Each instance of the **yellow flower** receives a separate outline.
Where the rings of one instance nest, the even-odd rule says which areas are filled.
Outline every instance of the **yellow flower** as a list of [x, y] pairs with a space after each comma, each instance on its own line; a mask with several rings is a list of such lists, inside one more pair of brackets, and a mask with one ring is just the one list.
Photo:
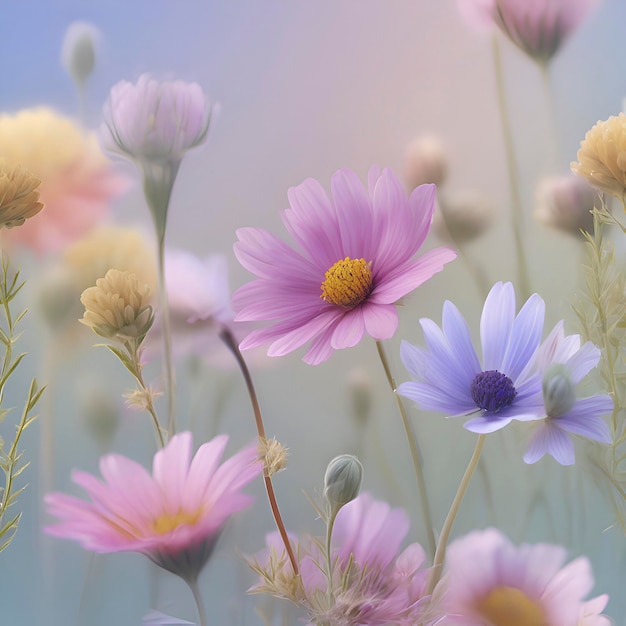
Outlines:
[[133, 273], [110, 269], [105, 277], [97, 280], [96, 285], [85, 290], [81, 296], [81, 301], [85, 308], [84, 316], [79, 321], [92, 329], [101, 336], [124, 343], [129, 340], [143, 340], [153, 321], [153, 313], [152, 308], [148, 303], [150, 291], [148, 286], [141, 283]]
[[95, 229], [66, 248], [62, 257], [63, 266], [71, 272], [79, 293], [94, 283], [100, 277], [104, 276], [107, 271], [112, 268], [133, 273], [142, 283], [146, 283], [153, 293], [157, 288], [157, 273], [154, 249], [141, 230], [132, 227], [110, 226], [103, 226]]
[[0, 227], [12, 228], [23, 224], [26, 219], [34, 216], [42, 210], [43, 205], [39, 200], [39, 193], [37, 189], [42, 181], [28, 170], [20, 166], [13, 168], [8, 167], [5, 163], [0, 163]]
[[571, 163], [571, 168], [573, 172], [586, 178], [590, 184], [600, 190], [616, 197], [624, 204], [626, 197], [626, 116], [623, 112], [616, 116], [611, 116], [605, 121], [599, 121], [587, 132], [579, 150], [577, 154], [578, 162]]

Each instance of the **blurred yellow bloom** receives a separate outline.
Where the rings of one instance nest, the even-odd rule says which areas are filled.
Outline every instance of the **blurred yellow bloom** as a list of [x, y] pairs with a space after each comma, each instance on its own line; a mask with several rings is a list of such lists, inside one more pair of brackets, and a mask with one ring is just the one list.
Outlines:
[[626, 196], [626, 116], [623, 112], [616, 116], [611, 116], [605, 121], [598, 121], [586, 134], [577, 153], [578, 162], [571, 163], [571, 168], [573, 172], [586, 178], [590, 184], [600, 190], [616, 197], [624, 204]]
[[12, 168], [0, 162], [0, 227], [11, 228], [23, 225], [26, 219], [34, 216], [42, 210], [43, 205], [39, 200], [39, 193], [37, 189], [41, 182], [36, 176], [26, 169], [20, 166]]
[[0, 115], [0, 157], [11, 166], [22, 165], [36, 174], [42, 181], [39, 191], [46, 210], [39, 219], [28, 222], [24, 227], [10, 233], [7, 242], [25, 246], [41, 253], [60, 249], [92, 228], [108, 210], [110, 200], [126, 188], [126, 181], [113, 171], [108, 160], [101, 152], [95, 134], [88, 134], [72, 121], [45, 107], [21, 110], [15, 115]]
[[72, 274], [80, 293], [112, 268], [133, 273], [143, 283], [147, 284], [153, 293], [157, 289], [157, 274], [154, 248], [140, 229], [109, 225], [95, 229], [79, 240], [67, 247], [62, 256], [62, 262]]
[[152, 324], [153, 320], [153, 314], [152, 307], [148, 304], [150, 291], [148, 286], [141, 283], [133, 273], [110, 269], [104, 278], [97, 279], [95, 287], [91, 287], [85, 290], [81, 296], [81, 301], [85, 308], [85, 313], [79, 321], [89, 327], [101, 336], [124, 343], [129, 340], [142, 340]]

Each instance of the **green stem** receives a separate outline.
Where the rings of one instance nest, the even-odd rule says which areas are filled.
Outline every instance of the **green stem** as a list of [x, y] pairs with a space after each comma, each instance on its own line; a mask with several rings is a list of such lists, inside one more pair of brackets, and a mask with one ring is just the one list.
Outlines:
[[498, 105], [502, 126], [502, 130], [509, 181], [511, 206], [511, 212], [514, 242], [517, 261], [518, 279], [518, 286], [525, 301], [531, 295], [528, 275], [523, 245], [523, 221], [521, 196], [518, 178], [518, 169], [513, 144], [511, 125], [507, 107], [504, 83], [504, 75], [500, 50], [497, 36], [493, 36], [493, 53]]
[[442, 528], [434, 558], [431, 577], [429, 583], [426, 595], [431, 595], [442, 576], [446, 550], [450, 533], [462, 501], [469, 485], [473, 474], [478, 464], [486, 437], [486, 435], [481, 434], [478, 437], [474, 451], [460, 483]]
[[559, 165], [559, 151], [558, 131], [556, 123], [557, 117], [551, 80], [550, 81], [549, 67], [547, 63], [539, 63], [543, 87], [548, 113], [549, 138], [548, 153], [549, 157], [548, 166], [557, 170]]
[[166, 382], [168, 409], [168, 437], [172, 437], [176, 432], [175, 403], [174, 378], [173, 373], [172, 346], [170, 314], [165, 280], [164, 253], [164, 236], [160, 238], [158, 245], [158, 258], [159, 290], [164, 356], [163, 355], [164, 373]]
[[337, 513], [339, 509], [331, 512], [327, 523], [326, 538], [326, 553], [327, 567], [328, 587], [327, 591], [328, 595], [329, 609], [334, 605], [333, 578], [333, 563], [331, 551], [331, 546], [332, 532]]
[[199, 618], [199, 626], [207, 626], [208, 624], [204, 605], [197, 581], [197, 578], [187, 581], [188, 586], [192, 592], [197, 607]]
[[401, 398], [397, 393], [397, 387], [389, 366], [388, 360], [383, 345], [381, 341], [376, 341], [377, 350], [389, 384], [397, 403], [403, 424], [407, 440], [409, 445], [413, 466], [418, 485], [418, 494], [427, 536], [427, 544], [429, 556], [432, 558], [435, 551], [435, 538], [426, 486], [421, 464], [421, 459], [416, 436]]

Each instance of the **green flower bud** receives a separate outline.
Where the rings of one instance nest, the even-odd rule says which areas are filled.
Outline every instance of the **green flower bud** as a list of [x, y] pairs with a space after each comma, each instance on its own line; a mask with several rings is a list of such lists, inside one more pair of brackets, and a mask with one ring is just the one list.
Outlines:
[[353, 455], [341, 455], [336, 457], [329, 463], [325, 474], [324, 483], [324, 497], [328, 503], [330, 508], [331, 514], [335, 515], [343, 506], [357, 497], [359, 493], [363, 471], [362, 463]]
[[576, 398], [575, 389], [567, 369], [563, 364], [555, 364], [546, 370], [543, 377], [542, 384], [544, 403], [548, 417], [557, 418], [567, 413], [574, 405]]

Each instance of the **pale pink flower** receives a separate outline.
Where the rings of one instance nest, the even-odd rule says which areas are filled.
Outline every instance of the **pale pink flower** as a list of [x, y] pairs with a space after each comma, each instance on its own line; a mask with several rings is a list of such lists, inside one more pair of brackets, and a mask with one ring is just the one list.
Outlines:
[[439, 271], [457, 255], [451, 250], [439, 247], [415, 258], [429, 231], [434, 211], [435, 185], [423, 185], [414, 190], [408, 199], [399, 180], [390, 169], [381, 170], [375, 166], [370, 169], [368, 180], [369, 193], [355, 174], [347, 169], [336, 171], [331, 180], [332, 200], [328, 196], [318, 181], [310, 179], [287, 192], [291, 208], [282, 214], [284, 225], [296, 242], [296, 249], [290, 247], [265, 230], [257, 228], [242, 228], [237, 231], [239, 241], [234, 245], [236, 255], [241, 264], [259, 278], [238, 289], [233, 296], [233, 305], [240, 321], [273, 321], [271, 326], [252, 332], [241, 344], [241, 350], [269, 343], [268, 356], [282, 356], [312, 341], [304, 360], [313, 365], [329, 359], [334, 350], [356, 346], [366, 332], [376, 340], [390, 339], [398, 326], [396, 303]]
[[104, 121], [101, 127], [101, 139], [106, 148], [135, 162], [142, 171], [145, 197], [151, 211], [159, 241], [164, 241], [170, 198], [180, 165], [186, 152], [204, 142], [209, 128], [211, 108], [199, 84], [180, 81], [162, 82], [155, 80], [144, 74], [139, 79], [136, 85], [123, 80], [114, 86], [104, 107]]
[[228, 437], [219, 436], [201, 446], [192, 458], [192, 434], [186, 431], [174, 436], [166, 446], [155, 454], [152, 475], [137, 463], [123, 456], [113, 454], [101, 457], [100, 468], [104, 482], [92, 475], [77, 471], [73, 473], [72, 480], [87, 491], [91, 502], [60, 493], [50, 493], [44, 498], [49, 512], [61, 521], [44, 529], [49, 534], [78, 541], [85, 549], [105, 553], [109, 552], [132, 551], [143, 553], [157, 564], [189, 581], [194, 580], [210, 556], [222, 528], [230, 516], [250, 504], [251, 498], [240, 490], [261, 473], [262, 465], [257, 459], [256, 445], [247, 447], [220, 465]]
[[289, 599], [305, 607], [311, 624], [335, 624], [345, 626], [381, 626], [389, 624], [431, 624], [425, 617], [429, 599], [424, 596], [429, 571], [423, 568], [425, 560], [424, 550], [417, 544], [411, 544], [399, 554], [400, 547], [409, 529], [409, 519], [402, 509], [391, 509], [387, 503], [374, 500], [366, 492], [345, 505], [337, 514], [332, 537], [331, 557], [333, 561], [332, 602], [328, 600], [327, 566], [321, 539], [307, 538], [299, 542], [293, 537], [300, 565], [300, 577], [294, 581], [290, 564], [284, 557], [284, 548], [275, 532], [267, 537], [268, 548], [257, 556], [252, 564], [253, 569], [261, 573], [262, 579], [251, 591], [259, 593], [266, 592]]
[[587, 15], [597, 4], [599, 0], [457, 0], [460, 12], [472, 22], [485, 27], [491, 23], [496, 24], [505, 35], [517, 46], [532, 58], [542, 63], [547, 63], [559, 50], [563, 44], [582, 22]]
[[210, 120], [210, 107], [200, 86], [196, 83], [187, 83], [183, 81], [163, 82], [154, 80], [144, 73], [135, 84], [122, 80], [112, 88], [104, 109], [104, 122], [101, 127], [102, 140], [106, 148], [142, 164], [155, 162], [180, 161], [187, 150], [199, 145], [203, 142], [207, 134]]
[[0, 155], [7, 163], [26, 167], [41, 179], [40, 198], [45, 206], [45, 211], [19, 228], [6, 233], [4, 239], [10, 245], [23, 246], [39, 253], [59, 251], [72, 242], [78, 239], [99, 223], [109, 210], [111, 201], [128, 187], [126, 180], [114, 172], [109, 161], [102, 153], [94, 135], [86, 132], [69, 119], [62, 116], [47, 107], [19, 111], [16, 115], [0, 115]]
[[513, 624], [523, 624], [548, 626], [607, 626], [610, 622], [601, 613], [608, 600], [607, 596], [599, 596], [587, 602], [583, 599], [592, 590], [594, 582], [588, 558], [580, 557], [565, 565], [566, 551], [563, 547], [547, 544], [523, 544], [518, 547], [514, 545], [498, 530], [492, 528], [481, 531], [475, 531], [453, 542], [448, 549], [446, 574], [441, 583], [445, 586], [444, 607], [447, 616], [437, 623], [443, 626], [509, 626]]

